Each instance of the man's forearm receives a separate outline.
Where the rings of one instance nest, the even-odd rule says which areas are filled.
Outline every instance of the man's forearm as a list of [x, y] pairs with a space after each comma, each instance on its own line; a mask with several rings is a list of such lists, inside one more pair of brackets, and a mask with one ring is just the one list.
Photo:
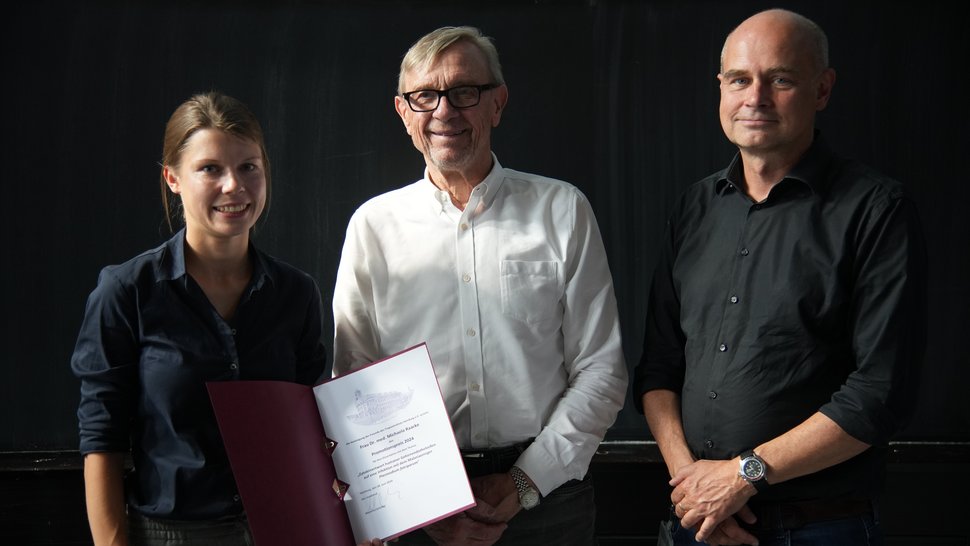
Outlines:
[[755, 452], [768, 464], [766, 480], [771, 484], [783, 482], [797, 477], [814, 473], [847, 460], [863, 452], [871, 446], [849, 435], [836, 423], [822, 413], [815, 413], [810, 418], [784, 434], [755, 447]]
[[673, 476], [678, 469], [693, 462], [694, 458], [687, 444], [681, 419], [680, 400], [679, 394], [668, 390], [651, 390], [644, 394], [642, 398], [644, 413], [648, 425], [653, 436], [657, 443], [668, 469], [669, 474]]

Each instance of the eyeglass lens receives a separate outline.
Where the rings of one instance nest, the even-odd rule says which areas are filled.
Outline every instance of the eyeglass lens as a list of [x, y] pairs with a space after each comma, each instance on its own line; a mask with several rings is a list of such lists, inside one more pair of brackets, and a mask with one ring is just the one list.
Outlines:
[[445, 95], [451, 106], [455, 108], [467, 108], [477, 105], [480, 101], [481, 90], [477, 87], [471, 86], [459, 86], [444, 91], [430, 90], [421, 90], [410, 93], [407, 98], [409, 103], [412, 108], [418, 111], [431, 111], [437, 109], [442, 95]]

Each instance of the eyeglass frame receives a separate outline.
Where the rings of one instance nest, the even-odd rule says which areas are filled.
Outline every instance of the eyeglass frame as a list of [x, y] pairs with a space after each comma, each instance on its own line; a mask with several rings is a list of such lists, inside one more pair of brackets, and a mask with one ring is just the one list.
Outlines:
[[[503, 83], [490, 83], [481, 85], [461, 85], [452, 87], [444, 90], [428, 89], [419, 89], [400, 94], [413, 112], [422, 113], [433, 112], [438, 108], [443, 97], [447, 99], [451, 107], [458, 109], [465, 109], [477, 106], [481, 101], [481, 94], [486, 91], [500, 87]], [[447, 96], [453, 90], [462, 88], [473, 88], [478, 90], [478, 101], [474, 104], [463, 106], [455, 106]], [[432, 92], [437, 93], [437, 100], [433, 108], [419, 110], [411, 103], [410, 96], [415, 93], [421, 92]]]

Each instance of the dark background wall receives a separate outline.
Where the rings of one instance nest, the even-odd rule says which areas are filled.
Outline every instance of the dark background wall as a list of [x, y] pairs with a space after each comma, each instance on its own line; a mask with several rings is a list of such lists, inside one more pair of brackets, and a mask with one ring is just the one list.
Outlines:
[[[174, 107], [194, 92], [218, 88], [247, 102], [263, 122], [274, 172], [273, 209], [255, 241], [265, 250], [315, 275], [328, 307], [346, 220], [364, 199], [419, 178], [423, 164], [391, 107], [400, 57], [417, 37], [443, 24], [474, 24], [496, 39], [510, 90], [510, 104], [492, 141], [503, 165], [569, 180], [589, 195], [608, 247], [631, 370], [639, 358], [647, 290], [669, 205], [688, 184], [725, 165], [733, 153], [717, 122], [716, 62], [725, 33], [747, 16], [766, 7], [788, 7], [815, 19], [828, 33], [838, 79], [830, 105], [818, 122], [833, 146], [905, 182], [921, 210], [930, 252], [929, 347], [923, 368], [919, 413], [901, 440], [970, 440], [970, 398], [962, 391], [970, 378], [966, 342], [970, 337], [970, 222], [966, 207], [970, 199], [962, 155], [970, 149], [964, 62], [970, 43], [965, 23], [941, 3], [759, 2], [737, 2], [401, 2], [222, 4], [30, 3], [8, 9], [0, 25], [3, 65], [3, 135], [0, 294], [0, 452], [76, 449], [77, 389], [68, 365], [86, 299], [102, 266], [123, 261], [167, 238], [158, 193], [158, 165], [164, 124]], [[609, 435], [615, 440], [647, 438], [646, 426], [628, 404]]]

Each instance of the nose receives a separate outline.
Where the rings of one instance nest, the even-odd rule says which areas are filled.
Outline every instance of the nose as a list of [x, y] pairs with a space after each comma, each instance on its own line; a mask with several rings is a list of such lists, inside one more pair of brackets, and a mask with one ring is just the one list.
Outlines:
[[233, 193], [240, 191], [241, 187], [238, 174], [232, 170], [227, 170], [222, 182], [222, 193], [227, 194]]
[[433, 118], [440, 120], [445, 120], [450, 119], [458, 115], [458, 109], [454, 108], [446, 95], [442, 95], [436, 108], [433, 112]]
[[745, 97], [745, 104], [750, 107], [760, 107], [765, 106], [770, 102], [771, 92], [771, 87], [770, 82], [760, 79], [755, 79], [747, 89]]

